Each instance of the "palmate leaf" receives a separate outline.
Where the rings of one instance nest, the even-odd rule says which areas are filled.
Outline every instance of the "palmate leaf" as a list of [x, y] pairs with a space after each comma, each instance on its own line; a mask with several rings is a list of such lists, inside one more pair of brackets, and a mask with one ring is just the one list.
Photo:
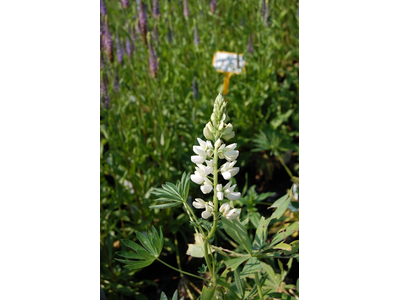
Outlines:
[[157, 204], [149, 206], [150, 208], [155, 209], [162, 209], [174, 207], [180, 205], [185, 202], [188, 196], [189, 190], [189, 185], [190, 175], [185, 172], [182, 175], [181, 180], [178, 180], [177, 184], [175, 185], [169, 182], [162, 185], [162, 188], [155, 188], [150, 192], [158, 198], [154, 201], [161, 202], [166, 202], [162, 204]]
[[237, 219], [231, 220], [225, 219], [227, 218], [222, 218], [221, 221], [222, 221], [223, 227], [227, 234], [233, 239], [240, 245], [243, 245], [247, 252], [250, 254], [252, 253], [252, 248], [251, 243], [245, 228], [242, 223], [240, 223]]
[[[178, 292], [176, 289], [171, 300], [178, 300]], [[160, 300], [168, 300], [168, 299], [165, 293], [163, 292], [161, 292], [161, 295]], [[183, 297], [179, 300], [183, 300], [184, 299], [184, 295]]]
[[240, 278], [244, 278], [247, 277], [252, 274], [260, 271], [262, 268], [260, 261], [255, 257], [251, 257], [247, 262], [242, 271], [240, 274]]
[[280, 231], [274, 235], [270, 244], [269, 247], [271, 247], [277, 244], [284, 239], [291, 235], [299, 229], [299, 222], [295, 222], [286, 228]]
[[143, 246], [140, 245], [130, 240], [122, 239], [121, 242], [126, 246], [135, 251], [133, 252], [119, 251], [115, 253], [122, 257], [135, 260], [124, 260], [115, 258], [115, 260], [119, 261], [127, 265], [123, 266], [130, 269], [141, 269], [153, 263], [161, 253], [163, 245], [163, 234], [160, 228], [160, 234], [153, 226], [151, 231], [147, 229], [147, 236], [140, 232], [136, 233], [138, 239]]

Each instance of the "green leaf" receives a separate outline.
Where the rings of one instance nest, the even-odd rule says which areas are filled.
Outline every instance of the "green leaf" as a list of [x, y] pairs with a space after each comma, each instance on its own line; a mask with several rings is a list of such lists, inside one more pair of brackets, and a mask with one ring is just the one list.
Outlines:
[[250, 254], [252, 253], [252, 248], [251, 243], [244, 226], [237, 219], [231, 220], [224, 218], [220, 219], [222, 220], [223, 226], [228, 235], [233, 239], [240, 245], [244, 246], [247, 252]]
[[121, 242], [128, 247], [136, 251], [138, 254], [146, 259], [153, 259], [154, 257], [144, 248], [138, 244], [132, 241], [125, 239], [121, 239]]
[[234, 273], [234, 277], [235, 283], [239, 293], [241, 299], [243, 299], [245, 292], [245, 281], [240, 278], [240, 274], [238, 269], [236, 269]]
[[271, 298], [274, 298], [284, 300], [295, 300], [297, 299], [289, 295], [283, 293], [273, 292], [274, 293], [270, 293], [267, 295]]
[[168, 203], [164, 204], [154, 205], [149, 206], [149, 208], [154, 209], [163, 209], [173, 207], [175, 207], [181, 204], [182, 203]]
[[271, 248], [275, 249], [279, 249], [288, 251], [292, 251], [292, 247], [290, 245], [283, 242], [282, 242], [278, 244]]
[[299, 222], [295, 222], [288, 227], [282, 230], [275, 234], [269, 246], [270, 247], [271, 247], [291, 235], [296, 231], [299, 229]]
[[261, 249], [265, 242], [267, 238], [268, 228], [269, 223], [271, 219], [271, 218], [266, 219], [263, 217], [261, 217], [261, 219], [258, 224], [258, 227], [256, 231], [253, 243], [253, 250], [258, 251]]
[[158, 257], [158, 253], [156, 249], [149, 239], [145, 235], [140, 232], [136, 232], [137, 237], [141, 243], [154, 257]]
[[245, 261], [251, 257], [249, 256], [244, 256], [242, 257], [235, 258], [225, 261], [224, 261], [227, 267], [233, 270], [234, 270], [241, 264]]
[[251, 257], [246, 264], [240, 274], [240, 278], [248, 277], [250, 275], [260, 271], [262, 267], [260, 261], [255, 257]]
[[161, 294], [160, 300], [168, 300], [168, 299], [165, 293], [163, 291]]
[[121, 251], [117, 251], [116, 254], [125, 258], [137, 259], [141, 260], [142, 259], [146, 259], [146, 258], [136, 253], [132, 252]]
[[293, 241], [293, 242], [289, 244], [292, 246], [292, 250], [290, 250], [294, 253], [297, 253], [299, 250], [299, 240], [295, 240], [297, 241]]
[[290, 202], [290, 198], [289, 194], [287, 194], [285, 195], [276, 201], [270, 206], [273, 207], [277, 207], [277, 208], [270, 218], [271, 220], [276, 218], [277, 219], [281, 217], [287, 209]]
[[153, 260], [139, 261], [130, 261], [122, 260], [115, 258], [115, 260], [119, 261], [126, 264], [124, 267], [127, 268], [135, 270], [136, 269], [141, 269], [148, 266], [154, 262], [154, 258]]
[[204, 285], [202, 291], [200, 300], [215, 300], [216, 298], [216, 287], [212, 288], [208, 288], [205, 286]]

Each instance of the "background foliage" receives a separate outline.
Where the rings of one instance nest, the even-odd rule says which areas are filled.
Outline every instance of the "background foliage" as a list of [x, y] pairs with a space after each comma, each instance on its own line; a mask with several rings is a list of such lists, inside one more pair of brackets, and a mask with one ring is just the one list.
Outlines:
[[[101, 25], [101, 66], [100, 70], [101, 92], [100, 161], [101, 167], [100, 180], [101, 184], [100, 217], [101, 284], [108, 299], [159, 299], [163, 289], [170, 298], [179, 284], [181, 297], [188, 283], [183, 279], [172, 279], [179, 274], [157, 267], [149, 271], [124, 269], [123, 264], [115, 260], [117, 251], [129, 251], [120, 239], [136, 240], [136, 231], [144, 232], [152, 226], [163, 228], [165, 241], [163, 255], [175, 265], [180, 264], [185, 268], [198, 268], [185, 254], [188, 243], [193, 242], [193, 234], [187, 217], [180, 208], [160, 210], [148, 209], [155, 201], [150, 191], [167, 181], [176, 182], [184, 172], [193, 173], [190, 157], [197, 137], [202, 137], [202, 130], [212, 111], [214, 98], [222, 90], [223, 74], [215, 72], [211, 64], [212, 56], [217, 50], [244, 53], [247, 68], [243, 74], [232, 76], [227, 96], [228, 112], [236, 132], [235, 140], [240, 151], [238, 162], [241, 170], [236, 179], [243, 197], [237, 201], [239, 206], [246, 206], [250, 215], [242, 215], [242, 219], [249, 218], [248, 229], [256, 229], [256, 216], [271, 214], [266, 208], [289, 189], [293, 181], [298, 183], [298, 102], [299, 80], [298, 1], [268, 1], [265, 11], [261, 1], [246, 1], [224, 0], [216, 1], [215, 11], [209, 1], [188, 1], [189, 13], [185, 17], [183, 0], [160, 1], [160, 14], [156, 19], [153, 10], [157, 1], [102, 1]], [[290, 208], [276, 224], [275, 232], [299, 218]], [[147, 13], [147, 27], [150, 39], [138, 29], [140, 2]], [[157, 70], [151, 74], [151, 56], [153, 50], [156, 56]], [[198, 189], [190, 188], [189, 199], [199, 196]], [[272, 262], [276, 273], [283, 269]], [[173, 284], [168, 293], [167, 284]], [[112, 48], [108, 42], [111, 36]], [[222, 230], [218, 236], [223, 239]]]

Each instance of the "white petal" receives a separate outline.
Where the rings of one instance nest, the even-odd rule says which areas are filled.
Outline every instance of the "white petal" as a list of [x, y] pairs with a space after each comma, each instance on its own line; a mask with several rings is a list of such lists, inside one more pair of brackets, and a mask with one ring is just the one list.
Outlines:
[[217, 196], [218, 200], [223, 200], [224, 196], [224, 193], [222, 192], [217, 192]]
[[204, 178], [203, 177], [196, 174], [192, 174], [191, 176], [191, 180], [197, 184], [199, 184], [199, 185], [203, 183], [204, 182]]
[[214, 161], [212, 160], [207, 160], [205, 161], [208, 167], [212, 167], [213, 169], [214, 165]]
[[222, 188], [222, 184], [218, 184], [216, 187], [217, 192], [222, 192], [223, 191]]
[[221, 145], [221, 142], [222, 144], [221, 139], [219, 139], [215, 142], [214, 147], [217, 148]]
[[206, 157], [206, 153], [205, 152], [201, 146], [193, 146], [193, 151], [197, 154], [201, 156]]
[[196, 198], [195, 201], [192, 202], [192, 204], [195, 208], [200, 209], [204, 208], [205, 206], [205, 201], [204, 201], [200, 198]]
[[230, 172], [228, 171], [224, 171], [226, 172], [222, 172], [222, 175], [225, 180], [228, 180], [232, 177]]
[[234, 144], [231, 144], [227, 146], [226, 147], [226, 151], [231, 151], [235, 149], [237, 145], [237, 143], [232, 143]]
[[196, 164], [200, 164], [204, 162], [205, 160], [205, 158], [201, 156], [191, 156], [191, 161]]
[[222, 214], [223, 212], [223, 214], [228, 212], [230, 208], [230, 207], [229, 203], [226, 203], [222, 204], [219, 210]]
[[211, 192], [213, 188], [212, 185], [205, 184], [205, 185], [200, 186], [200, 188], [203, 193], [203, 194], [207, 194]]
[[232, 192], [234, 193], [227, 194], [227, 198], [230, 200], [236, 200], [240, 198], [241, 194], [240, 192]]
[[226, 214], [226, 218], [231, 220], [236, 219], [239, 215], [241, 211], [241, 209], [235, 209], [235, 208], [231, 210]]
[[224, 186], [224, 190], [226, 190], [230, 189], [231, 181], [230, 181]]
[[239, 172], [240, 168], [239, 167], [235, 167], [233, 168], [228, 172], [230, 172], [232, 177], [234, 176]]
[[197, 138], [198, 141], [200, 146], [205, 150], [207, 147], [207, 146], [206, 142], [199, 138]]
[[239, 155], [239, 151], [237, 150], [231, 150], [233, 151], [228, 151], [224, 153], [224, 155], [225, 159], [229, 161], [233, 161], [233, 160], [237, 159], [238, 155]]
[[212, 173], [213, 172], [213, 168], [211, 167], [205, 167], [204, 172], [205, 175], [207, 176], [207, 175]]
[[206, 210], [201, 213], [202, 218], [207, 219], [211, 216], [211, 213], [208, 211]]

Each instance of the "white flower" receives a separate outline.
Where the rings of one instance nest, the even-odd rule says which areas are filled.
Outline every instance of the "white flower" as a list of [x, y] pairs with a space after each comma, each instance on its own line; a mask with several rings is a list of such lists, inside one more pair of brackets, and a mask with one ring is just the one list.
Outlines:
[[200, 188], [203, 193], [203, 194], [207, 194], [211, 192], [213, 188], [213, 185], [211, 181], [207, 178], [205, 178], [204, 183]]
[[229, 161], [221, 166], [221, 173], [224, 179], [227, 180], [234, 176], [238, 173], [240, 168], [238, 167], [233, 167], [237, 161], [235, 160], [231, 162], [229, 162]]
[[209, 167], [213, 168], [214, 166], [214, 161], [212, 160], [207, 160], [205, 161], [207, 165], [207, 167]]
[[205, 204], [205, 208], [206, 210], [201, 213], [202, 218], [207, 219], [212, 215], [214, 214], [213, 212], [214, 208], [213, 204], [210, 200], [208, 203], [209, 204]]
[[227, 124], [223, 131], [222, 136], [223, 139], [227, 141], [235, 136], [235, 132], [233, 131], [233, 127], [231, 123], [230, 123], [228, 124]]
[[218, 155], [220, 159], [224, 159], [224, 158], [229, 161], [233, 161], [236, 160], [239, 154], [239, 152], [238, 150], [234, 150], [238, 144], [234, 143], [227, 146], [226, 147], [224, 143], [218, 150]]
[[205, 219], [209, 218], [213, 213], [213, 211], [214, 207], [212, 202], [210, 200], [208, 203], [203, 200], [200, 198], [196, 198], [194, 202], [192, 202], [192, 204], [195, 208], [200, 209], [201, 209], [205, 208], [205, 212], [204, 210], [201, 215]]
[[231, 182], [229, 181], [224, 187], [224, 196], [230, 200], [236, 200], [240, 198], [241, 194], [240, 192], [233, 192], [236, 186], [236, 184], [231, 187]]
[[222, 184], [218, 184], [216, 188], [217, 192], [217, 196], [218, 200], [223, 200], [224, 196], [224, 193], [222, 188]]
[[234, 208], [230, 210], [230, 206], [229, 203], [224, 203], [220, 208], [219, 210], [225, 218], [232, 220], [237, 218], [239, 215], [241, 211], [241, 209], [238, 209]]
[[197, 184], [201, 185], [207, 178], [206, 176], [212, 172], [213, 170], [213, 168], [209, 167], [207, 167], [201, 164], [197, 164], [198, 167], [195, 167], [196, 170], [194, 174], [191, 175], [191, 180]]
[[200, 209], [204, 208], [206, 207], [204, 206], [208, 204], [203, 200], [200, 198], [195, 198], [195, 201], [192, 202], [192, 204], [195, 208]]
[[204, 162], [207, 158], [207, 157], [211, 157], [213, 154], [213, 147], [211, 142], [209, 141], [206, 142], [202, 140], [199, 138], [197, 138], [198, 141], [200, 146], [193, 146], [193, 151], [198, 155], [194, 156], [191, 156], [191, 161], [196, 164], [200, 164]]
[[225, 214], [227, 215], [224, 215], [226, 218], [231, 220], [235, 219], [240, 215], [241, 209], [237, 209], [233, 208], [233, 209], [229, 211], [229, 212]]
[[225, 217], [225, 214], [229, 212], [230, 207], [229, 203], [225, 203], [223, 204], [222, 204], [219, 210]]

